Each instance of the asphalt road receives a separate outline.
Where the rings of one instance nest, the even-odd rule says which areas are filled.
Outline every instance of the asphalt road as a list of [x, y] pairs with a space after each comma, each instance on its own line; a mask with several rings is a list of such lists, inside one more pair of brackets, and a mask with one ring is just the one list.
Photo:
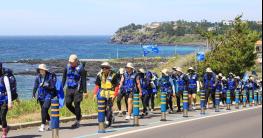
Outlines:
[[[146, 137], [154, 138], [158, 138], [162, 137], [169, 138], [237, 138], [262, 138], [262, 105], [257, 107], [248, 108], [237, 110], [232, 107], [232, 111], [227, 111], [223, 109], [218, 113], [214, 112], [214, 110], [209, 109], [206, 115], [200, 115], [200, 111], [189, 112], [189, 117], [187, 118], [182, 117], [182, 114], [171, 114], [167, 116], [168, 121], [164, 122], [159, 121], [160, 119], [160, 115], [157, 111], [152, 117], [140, 120], [140, 127], [132, 127], [132, 121], [129, 122], [124, 120], [123, 118], [117, 118], [116, 123], [112, 127], [107, 129], [107, 134], [97, 134], [97, 120], [83, 120], [81, 123], [81, 127], [77, 129], [71, 129], [70, 127], [73, 122], [61, 124], [60, 133], [60, 138], [94, 138], [101, 137], [110, 138], [114, 137], [121, 138], [148, 138]], [[37, 126], [32, 128], [28, 128], [17, 130], [10, 131], [8, 136], [16, 138], [23, 138], [40, 137], [51, 138], [51, 131], [39, 132]]]
[[119, 136], [119, 138], [125, 136], [125, 138], [144, 138], [148, 137], [153, 138], [159, 138], [163, 137], [168, 138], [262, 138], [262, 108], [254, 110], [251, 110], [235, 113], [219, 116], [192, 121], [179, 124], [175, 124], [162, 127], [153, 129], [145, 130], [140, 132], [136, 132], [131, 134]]

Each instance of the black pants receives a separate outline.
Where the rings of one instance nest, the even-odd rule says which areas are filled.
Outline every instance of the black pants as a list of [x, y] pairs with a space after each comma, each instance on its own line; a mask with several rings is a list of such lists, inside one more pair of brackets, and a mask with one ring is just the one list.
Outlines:
[[224, 105], [226, 102], [226, 93], [222, 93], [221, 96], [221, 100]]
[[105, 98], [106, 111], [105, 109], [106, 120], [110, 122], [111, 123], [113, 115], [113, 109], [112, 111], [113, 103], [111, 98], [109, 99]]
[[250, 102], [250, 91], [252, 95], [252, 99], [254, 99], [254, 91], [252, 90], [246, 90], [247, 102]]
[[128, 96], [126, 96], [126, 93], [122, 92], [118, 94], [117, 101], [118, 110], [121, 111], [121, 102], [124, 97], [125, 99], [126, 111], [128, 111]]
[[43, 101], [39, 101], [41, 109], [41, 112], [42, 124], [46, 124], [46, 121], [50, 121], [50, 116], [48, 112], [49, 109], [51, 105], [51, 100], [45, 100]]
[[205, 105], [207, 105], [209, 97], [211, 96], [213, 103], [214, 107], [215, 105], [215, 90], [213, 89], [206, 89], [205, 93], [206, 95]]
[[231, 103], [232, 104], [235, 100], [235, 90], [230, 90]]
[[148, 111], [149, 103], [149, 97], [150, 99], [149, 94], [144, 94], [141, 99], [142, 100], [143, 108], [143, 113], [146, 113]]
[[173, 99], [173, 94], [171, 93], [167, 93], [167, 97], [166, 102], [167, 109], [171, 108], [169, 109], [173, 111], [173, 101], [172, 97]]
[[[76, 116], [76, 120], [79, 121], [81, 120], [81, 111], [80, 104], [83, 98], [83, 93], [82, 93], [75, 89], [67, 89], [66, 92], [66, 105], [67, 107], [70, 111], [71, 112]], [[74, 106], [72, 105], [73, 103], [74, 101]]]
[[7, 104], [3, 104], [1, 105], [0, 118], [0, 122], [2, 126], [2, 128], [7, 128], [7, 122], [6, 118], [8, 110], [8, 108]]
[[157, 94], [153, 93], [151, 94], [150, 95], [150, 99], [151, 105], [151, 109], [154, 109], [155, 107], [155, 95]]
[[180, 92], [176, 93], [176, 99], [178, 110], [181, 110], [181, 100], [183, 97], [183, 91], [178, 91]]

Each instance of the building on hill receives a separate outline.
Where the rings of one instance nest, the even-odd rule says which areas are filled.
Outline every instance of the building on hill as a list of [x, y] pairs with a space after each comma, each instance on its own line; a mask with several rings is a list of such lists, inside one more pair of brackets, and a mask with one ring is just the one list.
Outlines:
[[231, 25], [235, 22], [232, 20], [224, 20], [221, 22], [225, 25]]
[[161, 23], [159, 22], [154, 22], [150, 24], [148, 24], [147, 23], [146, 28], [155, 29], [159, 28], [161, 25]]
[[262, 21], [257, 21], [258, 26], [259, 25], [262, 25]]

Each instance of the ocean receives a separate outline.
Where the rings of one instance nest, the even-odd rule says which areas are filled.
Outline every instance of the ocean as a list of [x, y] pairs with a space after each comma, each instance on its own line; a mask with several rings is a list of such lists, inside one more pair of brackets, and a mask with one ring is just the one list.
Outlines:
[[[21, 72], [26, 71], [35, 70], [37, 65], [31, 65], [19, 63], [7, 63], [10, 62], [15, 62], [20, 60], [33, 59], [40, 59], [44, 60], [55, 59], [67, 59], [70, 54], [77, 54], [80, 59], [108, 59], [125, 58], [129, 58], [142, 57], [143, 51], [140, 45], [131, 45], [111, 44], [110, 41], [111, 36], [0, 36], [0, 62], [4, 62], [4, 66], [12, 69], [16, 72]], [[158, 46], [160, 51], [158, 54], [153, 53], [146, 56], [153, 57], [168, 57], [176, 55], [183, 55], [192, 53], [203, 49], [203, 46], [196, 46], [190, 45], [184, 46], [179, 45], [175, 46]], [[32, 92], [34, 81], [35, 76], [25, 75], [17, 75], [18, 91], [21, 99], [30, 99], [32, 95]], [[89, 78], [92, 79], [88, 83], [88, 89], [90, 90], [93, 88], [94, 78]]]

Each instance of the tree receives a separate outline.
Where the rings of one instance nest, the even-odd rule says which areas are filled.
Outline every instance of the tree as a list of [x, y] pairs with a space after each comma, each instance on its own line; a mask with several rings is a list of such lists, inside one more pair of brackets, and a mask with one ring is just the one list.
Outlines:
[[173, 36], [175, 33], [174, 28], [172, 27], [174, 27], [172, 23], [163, 23], [156, 31], [156, 33], [162, 33], [160, 32], [168, 34], [169, 36]]
[[217, 73], [221, 72], [226, 75], [230, 72], [232, 72], [237, 75], [241, 75], [252, 68], [255, 64], [256, 55], [255, 50], [255, 43], [260, 37], [259, 33], [250, 29], [247, 22], [244, 22], [241, 20], [242, 16], [235, 17], [234, 25], [229, 29], [225, 31], [222, 35], [214, 33], [208, 32], [202, 34], [209, 39], [209, 44], [212, 46], [210, 51], [206, 53], [206, 59], [203, 63], [199, 63], [199, 73], [203, 74], [206, 67], [210, 67]]

